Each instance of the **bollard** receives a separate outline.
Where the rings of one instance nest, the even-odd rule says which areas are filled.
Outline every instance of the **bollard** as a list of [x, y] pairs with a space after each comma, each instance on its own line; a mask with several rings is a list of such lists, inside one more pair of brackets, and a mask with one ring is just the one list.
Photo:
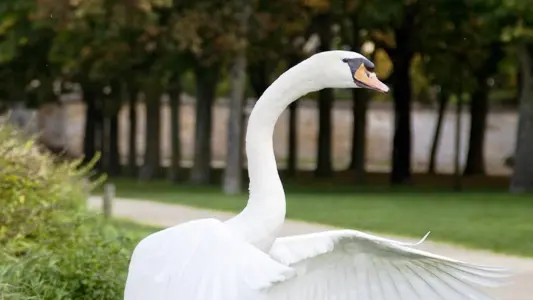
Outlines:
[[103, 213], [105, 218], [107, 219], [111, 217], [112, 215], [112, 203], [114, 199], [115, 195], [115, 188], [114, 184], [109, 183], [104, 185], [103, 206]]

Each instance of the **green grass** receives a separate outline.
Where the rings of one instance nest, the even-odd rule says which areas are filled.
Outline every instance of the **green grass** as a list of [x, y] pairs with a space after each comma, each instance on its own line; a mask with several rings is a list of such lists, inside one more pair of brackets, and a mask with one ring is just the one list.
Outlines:
[[[471, 247], [524, 256], [533, 256], [533, 197], [511, 195], [503, 191], [468, 191], [460, 193], [442, 191], [415, 190], [411, 188], [396, 190], [385, 188], [361, 188], [350, 186], [338, 186], [332, 185], [316, 186], [312, 187], [305, 187], [290, 185], [286, 187], [287, 199], [287, 214], [288, 218], [376, 232], [416, 237], [422, 237], [427, 231], [432, 230], [431, 239]], [[194, 187], [183, 185], [174, 185], [161, 181], [145, 183], [122, 179], [113, 181], [117, 187], [117, 196], [187, 205], [203, 208], [237, 212], [243, 208], [247, 199], [246, 195], [231, 196], [221, 195], [219, 187]]]
[[150, 225], [140, 224], [130, 220], [121, 218], [115, 218], [110, 222], [118, 228], [125, 231], [130, 232], [142, 238], [152, 233], [162, 229], [158, 227]]

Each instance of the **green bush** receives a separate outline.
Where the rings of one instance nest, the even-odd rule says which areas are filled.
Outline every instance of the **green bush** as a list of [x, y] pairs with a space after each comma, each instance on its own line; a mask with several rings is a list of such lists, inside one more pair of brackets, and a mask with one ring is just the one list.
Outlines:
[[[102, 220], [99, 216], [88, 212], [86, 208], [87, 185], [84, 178], [90, 166], [79, 168], [79, 162], [69, 163], [56, 161], [52, 155], [43, 152], [36, 147], [32, 139], [28, 139], [5, 124], [0, 125], [0, 300], [39, 299], [46, 300], [51, 299], [102, 300], [121, 299], [131, 251], [136, 243], [146, 232], [133, 231]], [[94, 187], [99, 181], [89, 183], [89, 188]]]

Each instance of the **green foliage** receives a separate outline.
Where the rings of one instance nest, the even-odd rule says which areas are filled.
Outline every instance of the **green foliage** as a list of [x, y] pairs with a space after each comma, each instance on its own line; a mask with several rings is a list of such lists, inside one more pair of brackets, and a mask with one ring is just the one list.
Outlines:
[[529, 43], [533, 42], [533, 7], [529, 0], [511, 0], [499, 1], [493, 0], [500, 4], [499, 8], [496, 12], [505, 22], [502, 23], [503, 28], [502, 37], [505, 41], [530, 42]]
[[94, 216], [83, 218], [83, 223], [73, 224], [65, 224], [72, 234], [59, 238], [51, 234], [45, 245], [34, 245], [30, 252], [18, 257], [4, 253], [0, 256], [0, 261], [7, 266], [0, 269], [0, 292], [4, 299], [79, 299], [83, 300], [102, 299], [121, 299], [131, 250], [144, 232], [134, 233], [119, 230], [114, 226], [104, 223]]
[[103, 178], [86, 184], [85, 177], [92, 164], [80, 168], [79, 162], [70, 163], [56, 161], [50, 154], [44, 153], [36, 147], [32, 139], [28, 139], [7, 125], [0, 125], [0, 196], [2, 207], [0, 216], [0, 300], [37, 299], [82, 299], [121, 299], [130, 254], [135, 244], [141, 237], [141, 233], [131, 233], [106, 222], [96, 215], [86, 212], [86, 203], [87, 191], [98, 185]]
[[[40, 241], [47, 234], [48, 228], [55, 228], [66, 222], [72, 221], [74, 217], [64, 213], [78, 210], [85, 205], [83, 177], [90, 166], [80, 169], [76, 168], [80, 162], [70, 163], [56, 163], [52, 156], [39, 150], [32, 139], [28, 140], [19, 132], [15, 131], [8, 125], [0, 125], [0, 198], [3, 203], [0, 217], [3, 221], [0, 225], [0, 244], [8, 243], [17, 248], [22, 247], [29, 240]], [[29, 218], [33, 222], [28, 222]]]

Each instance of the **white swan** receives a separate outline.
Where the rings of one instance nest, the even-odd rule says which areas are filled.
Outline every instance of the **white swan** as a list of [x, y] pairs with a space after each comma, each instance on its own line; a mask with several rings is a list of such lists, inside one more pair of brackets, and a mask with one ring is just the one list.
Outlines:
[[367, 70], [374, 65], [360, 54], [347, 51], [328, 51], [314, 55], [281, 75], [264, 93], [255, 106], [249, 119], [246, 141], [250, 183], [249, 203], [240, 214], [225, 222], [214, 219], [205, 219], [188, 222], [152, 234], [139, 243], [132, 256], [124, 296], [125, 300], [256, 300], [286, 299], [305, 300], [315, 299], [430, 300], [492, 299], [476, 289], [476, 285], [489, 286], [498, 285], [508, 276], [503, 269], [473, 265], [414, 249], [414, 245], [386, 239], [353, 230], [338, 230], [279, 238], [277, 236], [285, 218], [285, 195], [278, 173], [274, 154], [272, 137], [275, 124], [282, 111], [292, 102], [305, 94], [325, 88], [351, 88], [362, 87], [387, 92], [388, 88]]

